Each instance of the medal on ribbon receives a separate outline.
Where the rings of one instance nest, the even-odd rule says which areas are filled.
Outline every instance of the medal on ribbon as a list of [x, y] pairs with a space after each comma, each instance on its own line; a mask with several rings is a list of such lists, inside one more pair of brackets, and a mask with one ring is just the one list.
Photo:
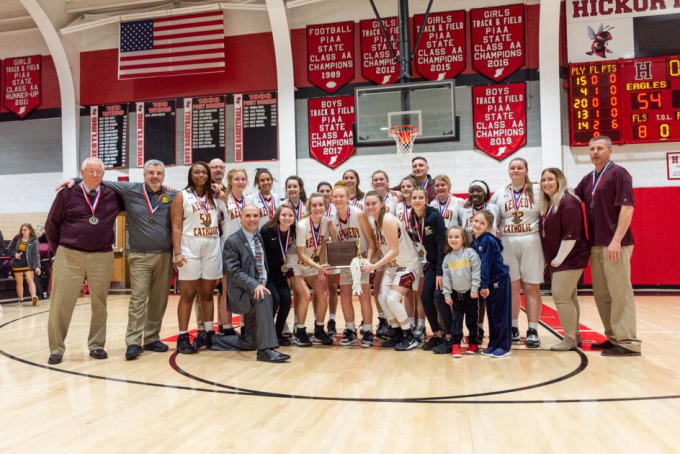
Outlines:
[[522, 218], [519, 214], [520, 210], [520, 206], [521, 200], [525, 193], [527, 184], [525, 183], [521, 190], [519, 192], [515, 191], [512, 187], [508, 189], [510, 189], [512, 193], [512, 199], [514, 211], [514, 216], [512, 222], [517, 225], [522, 224]]
[[209, 212], [207, 197], [207, 194], [200, 198], [197, 195], [197, 198], [200, 203], [205, 216], [204, 220], [202, 221], [202, 225], [208, 229], [211, 225], [211, 216]]
[[440, 199], [438, 199], [438, 207], [440, 215], [444, 218], [444, 214], [447, 210], [449, 206], [451, 201], [451, 197], [449, 196], [446, 203], [444, 204], [441, 203]]
[[320, 237], [321, 221], [318, 226], [319, 227], [314, 227], [311, 215], [309, 218], [310, 231], [311, 230], [314, 247], [314, 254], [315, 262], [319, 263], [318, 262], [318, 257], [317, 252], [319, 248], [320, 241]]
[[605, 167], [598, 173], [594, 170], [592, 173], [592, 181], [593, 183], [591, 191], [591, 200], [589, 205], [591, 209], [595, 209], [595, 204], [594, 195], [599, 184], [601, 180], [601, 178], [608, 169], [613, 162], [614, 161], [609, 161]]
[[150, 213], [149, 224], [154, 225], [156, 221], [155, 220], [153, 216], [160, 205], [160, 199], [156, 206], [154, 207], [147, 192], [146, 187], [144, 187], [142, 192], [143, 192], [149, 213]]
[[241, 200], [237, 200], [232, 191], [231, 190], [230, 195], [231, 197], [234, 202], [236, 209], [238, 213], [238, 217], [241, 217], [242, 210], [245, 206], [245, 198], [242, 194]]
[[93, 202], [91, 202], [83, 184], [81, 184], [81, 188], [83, 192], [84, 197], [92, 213], [92, 217], [89, 218], [89, 223], [94, 226], [99, 223], [99, 219], [95, 215], [96, 209], [99, 202], [100, 201], [101, 189], [98, 189]]
[[347, 212], [347, 217], [345, 222], [342, 221], [340, 217], [338, 211], [336, 214], [338, 221], [339, 230], [338, 234], [340, 242], [345, 241], [346, 241], [347, 237], [344, 229], [343, 228], [343, 224], [347, 225], [347, 229], [349, 227], [350, 209], [348, 205]]
[[410, 230], [410, 210], [408, 206], [404, 202], [404, 216], [405, 224], [407, 231]]
[[288, 249], [290, 244], [290, 232], [291, 226], [288, 230], [286, 235], [285, 248], [282, 241], [280, 228], [278, 224], [276, 228], [277, 230], [277, 235], [282, 255], [283, 264], [281, 268], [282, 273], [286, 274], [288, 272], [288, 268], [286, 264], [287, 254]]
[[274, 197], [270, 195], [268, 199], [264, 197], [261, 193], [257, 193], [261, 201], [265, 211], [265, 214], [270, 218], [274, 217], [275, 209], [276, 209]]
[[544, 239], [546, 235], [545, 224], [548, 216], [549, 216], [552, 206], [552, 202], [551, 202], [548, 207], [545, 213], [542, 217], [542, 222], [543, 226], [542, 231], [542, 236]]
[[414, 229], [417, 233], [420, 247], [418, 253], [419, 257], [423, 258], [425, 256], [425, 252], [423, 249], [424, 226], [425, 215], [424, 214], [419, 226], [416, 216], [414, 214]]

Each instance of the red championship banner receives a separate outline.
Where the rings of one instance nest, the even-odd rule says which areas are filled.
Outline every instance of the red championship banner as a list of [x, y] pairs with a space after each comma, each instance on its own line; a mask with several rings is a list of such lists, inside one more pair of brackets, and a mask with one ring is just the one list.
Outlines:
[[41, 101], [41, 55], [6, 59], [4, 66], [4, 106], [9, 110], [21, 118], [23, 118], [39, 105]]
[[474, 9], [470, 11], [472, 63], [474, 69], [490, 79], [497, 82], [504, 80], [524, 65], [525, 61], [525, 41], [524, 8], [523, 3], [505, 6]]
[[[362, 76], [373, 83], [381, 85], [392, 84], [396, 82], [400, 76], [400, 71], [399, 64], [393, 56], [388, 43], [377, 20], [362, 20], [360, 23]], [[399, 29], [397, 17], [390, 17], [381, 19], [395, 51], [399, 56]]]
[[336, 168], [347, 160], [355, 152], [352, 126], [355, 121], [355, 96], [342, 96], [327, 98], [309, 98], [308, 103], [309, 127], [309, 144], [310, 156], [330, 168]]
[[[415, 56], [415, 67], [417, 72], [425, 78], [432, 81], [439, 81], [453, 78], [462, 72], [466, 64], [466, 23], [465, 10], [430, 14]], [[414, 16], [415, 28], [414, 36], [417, 36], [423, 24], [424, 15], [420, 14]]]
[[334, 93], [352, 80], [354, 76], [354, 34], [355, 26], [354, 22], [344, 22], [340, 23], [307, 26], [306, 30], [307, 38], [307, 69], [308, 79], [310, 83], [330, 93]]
[[490, 86], [472, 86], [473, 117], [475, 144], [478, 148], [490, 156], [500, 161], [514, 153], [526, 143], [526, 83], [511, 84]]

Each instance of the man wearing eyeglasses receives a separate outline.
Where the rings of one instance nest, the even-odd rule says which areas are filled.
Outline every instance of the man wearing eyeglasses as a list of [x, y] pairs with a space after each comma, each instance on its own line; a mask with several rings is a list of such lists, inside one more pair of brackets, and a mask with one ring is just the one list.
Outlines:
[[70, 188], [64, 189], [58, 193], [48, 215], [45, 227], [47, 238], [55, 254], [52, 292], [48, 324], [48, 336], [50, 352], [48, 363], [52, 365], [61, 363], [65, 349], [65, 342], [75, 305], [82, 289], [84, 278], [88, 282], [92, 311], [88, 341], [90, 356], [99, 360], [106, 359], [108, 355], [104, 349], [106, 340], [107, 300], [114, 258], [112, 248], [115, 241], [114, 226], [117, 215], [123, 208], [123, 203], [114, 191], [101, 185], [104, 174], [104, 164], [97, 158], [91, 157], [84, 160], [81, 167], [82, 182]]

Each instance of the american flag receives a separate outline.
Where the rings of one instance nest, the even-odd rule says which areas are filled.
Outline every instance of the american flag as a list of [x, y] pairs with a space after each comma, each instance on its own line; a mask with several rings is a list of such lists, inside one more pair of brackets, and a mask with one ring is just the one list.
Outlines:
[[210, 12], [121, 23], [118, 79], [128, 79], [225, 71], [223, 11]]

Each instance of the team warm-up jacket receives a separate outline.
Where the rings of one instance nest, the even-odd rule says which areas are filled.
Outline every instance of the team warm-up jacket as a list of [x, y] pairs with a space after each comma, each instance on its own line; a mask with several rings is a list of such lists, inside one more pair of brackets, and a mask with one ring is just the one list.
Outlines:
[[500, 240], [490, 233], [486, 232], [479, 237], [473, 240], [473, 248], [480, 258], [481, 262], [481, 278], [480, 289], [489, 289], [490, 284], [496, 282], [504, 275], [509, 273], [509, 269], [503, 262], [502, 253], [503, 247]]
[[[423, 237], [423, 245], [426, 250], [426, 260], [432, 265], [436, 265], [437, 276], [442, 276], [442, 265], [445, 255], [444, 249], [446, 241], [446, 229], [443, 218], [439, 213], [437, 209], [428, 205], [425, 212], [425, 220], [424, 224], [425, 230]], [[420, 220], [413, 216], [409, 230], [413, 239], [419, 242], [417, 230], [420, 225]], [[413, 223], [418, 221], [418, 227]]]

